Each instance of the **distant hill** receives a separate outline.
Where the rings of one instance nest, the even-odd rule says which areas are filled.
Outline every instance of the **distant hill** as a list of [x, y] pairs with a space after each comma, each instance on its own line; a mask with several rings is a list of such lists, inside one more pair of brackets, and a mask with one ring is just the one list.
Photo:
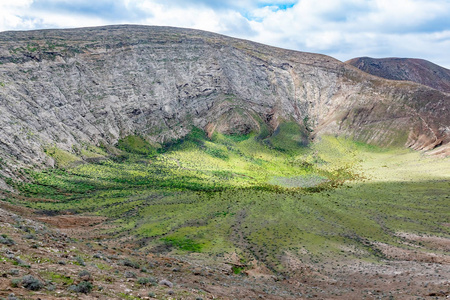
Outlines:
[[350, 60], [346, 62], [370, 74], [384, 78], [394, 80], [406, 80], [422, 84], [444, 92], [450, 93], [450, 70], [425, 60], [408, 58], [384, 58], [378, 59], [367, 57], [358, 57]]

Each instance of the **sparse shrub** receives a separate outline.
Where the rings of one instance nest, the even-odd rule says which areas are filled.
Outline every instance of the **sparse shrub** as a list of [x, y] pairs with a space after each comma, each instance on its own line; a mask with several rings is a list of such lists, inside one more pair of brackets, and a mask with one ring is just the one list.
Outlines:
[[141, 278], [138, 278], [137, 282], [142, 285], [145, 285], [149, 283], [148, 278], [143, 277], [139, 277]]
[[13, 240], [6, 235], [4, 234], [3, 233], [0, 237], [0, 244], [10, 245], [14, 245], [16, 243]]
[[139, 278], [138, 278], [137, 282], [142, 285], [152, 284], [152, 285], [156, 284], [156, 279], [152, 277], [141, 277]]
[[125, 259], [121, 261], [120, 264], [126, 266], [132, 267], [136, 269], [139, 269], [140, 268], [140, 264], [136, 262], [134, 262], [128, 259]]
[[81, 270], [83, 271], [80, 271], [78, 275], [79, 275], [80, 279], [81, 277], [82, 279], [87, 281], [91, 279], [91, 275], [90, 272], [86, 270]]
[[14, 263], [12, 264], [17, 265], [23, 267], [30, 268], [30, 265], [29, 265], [24, 261], [18, 257], [14, 257]]
[[22, 281], [22, 280], [18, 278], [15, 278], [11, 280], [11, 286], [15, 288], [20, 286], [20, 285]]
[[23, 225], [19, 225], [18, 228], [23, 230], [25, 232], [30, 233], [31, 231], [30, 227]]
[[82, 257], [78, 256], [75, 258], [76, 265], [77, 264], [81, 266], [85, 266], [85, 262]]
[[128, 278], [137, 278], [136, 274], [135, 273], [130, 271], [126, 271], [124, 274], [125, 277]]
[[78, 293], [82, 293], [87, 294], [91, 292], [93, 288], [93, 285], [88, 281], [83, 281], [77, 285], [72, 285], [68, 288], [69, 290], [70, 291]]
[[154, 292], [150, 292], [149, 291], [148, 296], [153, 298], [154, 297], [156, 296]]
[[31, 275], [26, 275], [22, 277], [22, 285], [26, 288], [30, 290], [36, 291], [41, 289], [44, 285], [41, 281]]
[[17, 269], [11, 269], [10, 271], [9, 269], [9, 274], [14, 276], [15, 274], [16, 276], [19, 275], [20, 271]]
[[36, 239], [36, 236], [32, 234], [27, 234], [23, 237], [26, 239]]
[[15, 295], [16, 294], [13, 293], [9, 294], [7, 300], [19, 300], [19, 298], [15, 297]]

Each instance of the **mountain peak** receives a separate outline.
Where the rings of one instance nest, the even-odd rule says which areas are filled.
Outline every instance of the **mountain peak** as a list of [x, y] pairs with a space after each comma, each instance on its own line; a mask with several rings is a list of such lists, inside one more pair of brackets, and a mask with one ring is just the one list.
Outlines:
[[370, 74], [384, 78], [394, 80], [403, 80], [410, 81], [422, 84], [444, 92], [450, 93], [450, 70], [423, 59], [407, 58], [382, 58], [358, 57], [345, 62]]

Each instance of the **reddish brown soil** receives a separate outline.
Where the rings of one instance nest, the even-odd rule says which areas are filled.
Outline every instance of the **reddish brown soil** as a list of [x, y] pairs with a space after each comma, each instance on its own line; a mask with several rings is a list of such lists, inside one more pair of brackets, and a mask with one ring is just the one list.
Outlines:
[[[292, 274], [288, 276], [276, 275], [255, 260], [247, 271], [240, 275], [235, 275], [231, 270], [233, 256], [227, 257], [229, 263], [203, 264], [201, 259], [193, 256], [180, 259], [135, 251], [129, 241], [113, 239], [109, 237], [99, 238], [98, 231], [109, 226], [104, 218], [74, 215], [34, 217], [38, 222], [21, 217], [0, 208], [1, 233], [16, 241], [14, 245], [0, 244], [0, 297], [6, 298], [12, 293], [20, 299], [151, 299], [148, 293], [153, 293], [157, 299], [352, 299], [448, 299], [450, 295], [450, 263], [448, 259], [448, 239], [436, 237], [401, 236], [407, 240], [420, 240], [434, 245], [439, 249], [438, 254], [427, 253], [418, 249], [417, 253], [381, 244], [379, 248], [392, 259], [369, 263], [360, 261], [331, 261], [318, 264], [304, 264], [288, 254], [285, 260], [287, 265], [292, 267]], [[84, 280], [77, 274], [84, 269], [91, 273], [90, 280], [95, 288], [89, 294], [77, 294], [68, 290], [71, 281], [76, 284]], [[12, 280], [30, 274], [48, 284], [40, 291], [30, 291], [20, 286], [14, 287]], [[143, 285], [138, 283], [138, 278], [150, 276], [155, 279], [155, 283]], [[140, 268], [124, 265], [124, 259], [136, 262]], [[163, 278], [174, 284], [172, 288], [159, 283]], [[15, 264], [15, 258], [21, 259], [29, 267]], [[77, 257], [83, 257], [86, 266], [77, 264]], [[127, 278], [125, 272], [136, 273], [136, 278]], [[44, 226], [41, 221], [49, 225]]]

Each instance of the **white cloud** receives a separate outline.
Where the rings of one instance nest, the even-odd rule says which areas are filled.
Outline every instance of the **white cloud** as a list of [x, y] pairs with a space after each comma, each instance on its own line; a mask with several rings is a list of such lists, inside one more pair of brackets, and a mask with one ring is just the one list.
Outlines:
[[450, 51], [449, 43], [450, 38], [442, 32], [450, 28], [450, 1], [393, 0], [343, 0], [339, 1], [329, 0], [302, 0], [290, 9], [276, 11], [266, 8], [254, 10], [252, 15], [260, 22], [251, 24], [259, 34], [255, 39], [261, 42], [293, 49], [328, 54], [342, 60], [346, 60], [356, 56], [370, 56], [381, 57], [392, 56], [425, 58], [450, 68], [450, 58], [446, 56]]
[[0, 31], [14, 29], [18, 28], [23, 29], [33, 29], [33, 24], [29, 20], [22, 18], [21, 14], [24, 10], [28, 9], [31, 4], [34, 0], [17, 0], [12, 2], [0, 2]]

